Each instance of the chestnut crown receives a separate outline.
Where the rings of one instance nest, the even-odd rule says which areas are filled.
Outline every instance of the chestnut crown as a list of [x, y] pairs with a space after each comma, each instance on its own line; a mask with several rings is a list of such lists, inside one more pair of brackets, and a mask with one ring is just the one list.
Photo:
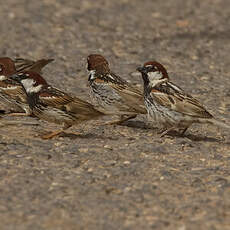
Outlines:
[[87, 58], [88, 68], [87, 66], [88, 71], [94, 70], [99, 71], [109, 71], [109, 63], [107, 61], [102, 55], [98, 54], [90, 54]]
[[0, 57], [0, 75], [10, 76], [11, 75], [15, 73], [16, 71], [15, 65], [12, 59], [11, 59], [7, 57]]
[[142, 73], [144, 74], [148, 74], [150, 72], [159, 72], [162, 76], [162, 78], [168, 78], [168, 74], [166, 69], [165, 69], [163, 65], [158, 62], [154, 61], [150, 61], [145, 63], [144, 63], [143, 67], [138, 67], [137, 70]]

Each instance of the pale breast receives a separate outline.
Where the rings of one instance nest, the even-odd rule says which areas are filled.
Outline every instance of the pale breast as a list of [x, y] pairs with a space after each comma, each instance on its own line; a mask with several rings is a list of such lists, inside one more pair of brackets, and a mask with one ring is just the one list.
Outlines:
[[129, 111], [130, 108], [128, 107], [123, 99], [114, 89], [107, 85], [101, 84], [92, 83], [90, 86], [90, 93], [93, 103], [98, 106], [102, 107], [107, 110], [115, 111], [120, 112], [123, 110], [124, 111]]
[[183, 127], [186, 126], [191, 123], [191, 119], [188, 118], [190, 117], [185, 116], [182, 114], [178, 112], [171, 110], [168, 108], [160, 105], [156, 103], [150, 98], [146, 98], [145, 100], [145, 104], [148, 112], [148, 116], [149, 120], [159, 127], [170, 127], [175, 126], [175, 127], [179, 126]]

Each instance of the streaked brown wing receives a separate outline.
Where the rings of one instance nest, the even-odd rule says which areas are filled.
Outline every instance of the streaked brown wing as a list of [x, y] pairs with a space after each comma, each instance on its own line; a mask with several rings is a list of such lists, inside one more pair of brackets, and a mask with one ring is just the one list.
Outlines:
[[104, 115], [102, 112], [100, 112], [91, 104], [76, 97], [73, 99], [75, 100], [65, 105], [65, 107], [68, 112], [76, 114], [78, 117], [80, 116], [84, 117], [88, 119], [87, 117], [94, 117]]
[[110, 86], [114, 89], [115, 89], [118, 94], [122, 97], [125, 103], [129, 105], [129, 107], [134, 109], [139, 113], [145, 114], [147, 112], [145, 108], [144, 102], [143, 95], [139, 89], [135, 87], [128, 84], [122, 84], [124, 85], [116, 84], [111, 84]]
[[147, 112], [144, 105], [144, 100], [141, 91], [127, 82], [117, 75], [116, 76], [113, 72], [100, 75], [100, 73], [94, 81], [98, 84], [104, 84], [106, 88], [107, 86], [108, 95], [109, 93], [108, 98], [112, 98], [113, 102], [113, 106], [117, 108], [119, 110], [115, 112], [121, 111], [119, 112], [122, 114], [129, 114], [141, 113], [145, 114]]
[[14, 62], [16, 69], [17, 72], [20, 72], [27, 69], [28, 68], [29, 68], [36, 62], [28, 59], [19, 58], [15, 58], [17, 59], [14, 59]]
[[93, 105], [76, 97], [73, 97], [57, 89], [50, 86], [47, 86], [49, 87], [43, 89], [41, 93], [39, 94], [39, 98], [42, 104], [48, 106], [62, 110], [72, 114], [76, 116], [80, 119], [89, 119], [89, 117], [97, 116], [102, 115], [102, 113], [96, 110]]
[[6, 95], [10, 98], [16, 101], [22, 102], [25, 103], [27, 102], [27, 96], [23, 87], [19, 83], [15, 82], [10, 79], [3, 81], [0, 82], [0, 92], [1, 92]]
[[48, 106], [59, 107], [71, 102], [74, 100], [73, 97], [72, 97], [65, 93], [53, 87], [49, 86], [47, 88], [43, 88], [39, 95], [39, 99], [43, 104]]
[[[162, 92], [159, 87], [158, 89], [152, 89], [151, 93], [150, 93], [153, 98], [157, 103], [170, 109], [184, 114], [196, 117], [205, 118], [210, 118], [214, 117], [200, 104], [200, 102], [188, 94], [183, 93], [177, 90], [174, 90], [171, 86], [170, 89], [168, 93]], [[179, 87], [175, 89], [180, 89]]]
[[33, 61], [28, 59], [18, 58], [17, 57], [14, 61], [17, 72], [17, 73], [25, 71], [33, 71], [39, 73], [41, 73], [42, 68], [48, 64], [49, 63], [53, 61], [55, 59], [42, 59], [37, 61]]
[[140, 89], [130, 84], [126, 81], [113, 73], [111, 73], [111, 77], [116, 80], [115, 81], [110, 83], [111, 88], [112, 88], [120, 95], [124, 102], [126, 104], [131, 108], [138, 113], [142, 113], [143, 114], [147, 113], [144, 103], [143, 95]]
[[116, 75], [113, 73], [110, 74], [115, 81], [110, 83], [110, 86], [119, 92], [132, 96], [136, 98], [143, 99], [143, 95], [141, 90], [138, 88], [130, 84], [126, 81], [117, 75]]

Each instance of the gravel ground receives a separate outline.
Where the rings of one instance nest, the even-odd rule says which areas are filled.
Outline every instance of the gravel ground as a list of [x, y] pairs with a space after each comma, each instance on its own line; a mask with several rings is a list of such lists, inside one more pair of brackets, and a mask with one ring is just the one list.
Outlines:
[[[170, 136], [160, 138], [155, 130], [148, 127], [144, 117], [139, 117], [121, 126], [95, 126], [93, 121], [71, 129], [68, 134], [49, 140], [41, 140], [40, 135], [48, 131], [58, 129], [57, 125], [49, 124], [40, 120], [38, 126], [19, 125], [0, 128], [0, 229], [7, 230], [112, 229], [132, 229], [221, 230], [230, 229], [230, 150], [229, 131], [206, 125], [193, 125], [189, 130], [186, 137]], [[84, 99], [88, 98], [86, 63], [86, 56], [91, 53], [101, 53], [109, 60], [112, 70], [134, 84], [142, 84], [140, 77], [131, 73], [143, 62], [156, 59], [167, 67], [172, 80], [204, 103], [211, 113], [230, 124], [230, 84], [229, 80], [230, 70], [230, 30], [229, 26], [230, 16], [230, 0], [165, 0], [135, 0], [98, 0], [92, 1], [44, 0], [38, 1], [30, 0], [1, 0], [0, 17], [1, 24], [0, 31], [1, 44], [0, 49], [1, 56], [20, 57], [35, 59], [44, 58], [55, 58], [55, 62], [50, 64], [44, 71], [44, 77], [54, 86], [77, 95]], [[33, 121], [33, 118], [22, 118], [26, 121]], [[83, 135], [73, 135], [74, 131]]]

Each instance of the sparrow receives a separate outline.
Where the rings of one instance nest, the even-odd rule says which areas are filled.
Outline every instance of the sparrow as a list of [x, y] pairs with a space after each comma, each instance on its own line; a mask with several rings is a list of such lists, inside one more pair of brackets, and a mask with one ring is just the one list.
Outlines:
[[52, 59], [42, 59], [37, 61], [33, 61], [25, 59], [19, 58], [13, 60], [13, 59], [6, 57], [0, 57], [0, 103], [4, 105], [4, 107], [11, 111], [17, 112], [19, 113], [14, 113], [10, 115], [31, 115], [31, 112], [29, 107], [27, 103], [27, 97], [21, 85], [17, 82], [9, 78], [9, 76], [15, 73], [19, 73], [27, 70], [31, 70], [40, 73], [43, 67], [52, 61], [54, 60]]
[[93, 119], [97, 119], [105, 114], [95, 109], [93, 105], [76, 97], [70, 95], [48, 84], [44, 78], [39, 74], [35, 72], [28, 71], [21, 73], [12, 75], [10, 78], [20, 83], [23, 87], [27, 95], [27, 101], [33, 114], [37, 117], [43, 120], [54, 123], [63, 125], [63, 129], [59, 130], [43, 136], [44, 139], [49, 139], [54, 137], [65, 131], [68, 128], [74, 125]]
[[110, 70], [108, 61], [101, 55], [97, 54], [90, 54], [87, 59], [87, 69], [89, 72], [88, 81], [90, 89], [90, 95], [94, 104], [98, 106], [100, 110], [108, 112], [108, 111], [112, 114], [121, 116], [120, 120], [114, 122], [110, 122], [106, 124], [120, 124], [130, 119], [135, 118], [139, 114], [146, 114], [147, 112], [144, 105], [144, 101], [142, 92], [136, 87], [130, 84], [119, 76], [114, 73]]
[[156, 124], [163, 130], [161, 136], [166, 135], [170, 131], [174, 129], [178, 129], [183, 135], [192, 123], [207, 123], [219, 126], [226, 128], [230, 128], [228, 125], [223, 122], [216, 120], [211, 113], [207, 111], [201, 103], [196, 99], [191, 96], [178, 86], [170, 81], [167, 71], [164, 66], [159, 63], [155, 61], [150, 61], [145, 63], [142, 67], [138, 67], [137, 69], [142, 75], [143, 80], [144, 84], [144, 98], [145, 104], [148, 114], [148, 118]]

